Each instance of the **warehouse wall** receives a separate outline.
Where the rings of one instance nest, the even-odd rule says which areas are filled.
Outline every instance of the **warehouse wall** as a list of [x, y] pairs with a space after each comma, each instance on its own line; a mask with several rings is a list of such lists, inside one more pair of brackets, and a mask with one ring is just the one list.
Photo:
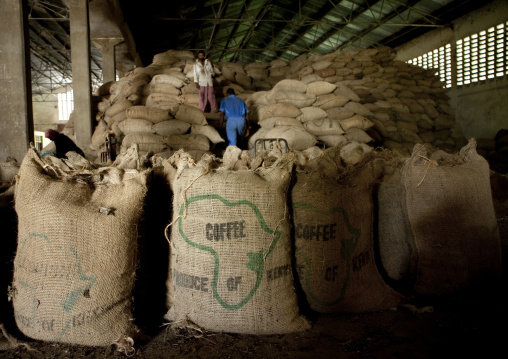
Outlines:
[[[451, 98], [451, 104], [455, 110], [456, 121], [461, 125], [466, 138], [493, 138], [498, 131], [502, 128], [508, 129], [508, 80], [508, 74], [502, 78], [498, 78], [458, 88], [455, 85], [454, 71], [452, 71], [453, 85], [448, 94]], [[453, 28], [443, 28], [432, 31], [396, 49], [398, 60], [405, 61], [420, 56], [449, 43], [452, 45], [452, 58], [455, 51], [455, 44], [458, 40], [504, 22], [508, 21], [508, 2], [504, 0], [496, 0], [473, 13], [456, 20], [453, 24]], [[456, 66], [452, 59], [452, 69]]]
[[45, 95], [44, 98], [41, 96], [33, 96], [33, 106], [34, 128], [35, 131], [44, 131], [49, 128], [57, 129], [56, 128], [58, 124], [65, 124], [67, 121], [59, 121], [58, 100], [56, 93], [49, 95]]

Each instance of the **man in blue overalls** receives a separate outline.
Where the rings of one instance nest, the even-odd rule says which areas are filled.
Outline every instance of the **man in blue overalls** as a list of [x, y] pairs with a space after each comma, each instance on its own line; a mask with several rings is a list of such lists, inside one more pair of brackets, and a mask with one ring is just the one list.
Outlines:
[[237, 146], [237, 139], [238, 135], [247, 137], [249, 134], [249, 128], [248, 109], [244, 101], [236, 96], [233, 88], [228, 88], [226, 92], [228, 96], [221, 101], [220, 110], [220, 128], [223, 128], [224, 118], [226, 118], [226, 130], [229, 146]]

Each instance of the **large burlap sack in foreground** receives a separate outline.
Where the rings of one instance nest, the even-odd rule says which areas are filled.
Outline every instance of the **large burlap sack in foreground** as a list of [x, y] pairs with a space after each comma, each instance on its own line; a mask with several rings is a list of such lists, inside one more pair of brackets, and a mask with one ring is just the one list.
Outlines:
[[399, 305], [405, 298], [386, 284], [379, 272], [376, 265], [373, 237], [373, 210], [371, 197], [372, 171], [370, 164], [354, 173], [350, 174], [348, 180], [340, 183], [332, 176], [325, 177], [311, 167], [301, 169], [296, 176], [296, 182], [291, 192], [295, 234], [296, 266], [301, 285], [311, 309], [323, 313], [354, 313], [369, 312], [387, 309]]
[[290, 169], [282, 167], [265, 168], [258, 172], [248, 170], [234, 171], [224, 169], [212, 170], [202, 161], [196, 166], [177, 164], [176, 168], [166, 165], [173, 192], [173, 223], [171, 229], [171, 254], [170, 265], [171, 287], [168, 292], [173, 296], [169, 301], [172, 305], [165, 318], [171, 321], [189, 320], [206, 329], [214, 331], [253, 334], [269, 334], [293, 332], [308, 329], [310, 325], [299, 313], [292, 272], [290, 234], [286, 201], [286, 195], [291, 175]]
[[146, 173], [134, 170], [126, 171], [111, 167], [105, 167], [95, 171], [85, 171], [68, 174], [44, 163], [34, 149], [30, 149], [22, 162], [15, 190], [15, 208], [19, 219], [17, 253], [14, 261], [13, 300], [14, 311], [17, 325], [24, 334], [33, 339], [94, 346], [108, 345], [125, 336], [132, 336], [135, 331], [132, 321], [131, 300], [136, 263], [138, 226], [146, 190]]
[[430, 152], [425, 146], [415, 145], [412, 156], [403, 166], [402, 179], [405, 191], [407, 211], [418, 254], [417, 280], [414, 289], [415, 293], [426, 295], [439, 295], [452, 293], [486, 281], [498, 278], [501, 273], [501, 242], [491, 194], [489, 165], [485, 159], [476, 153], [476, 143], [474, 138], [454, 156], [441, 151]]
[[403, 164], [403, 160], [387, 151], [378, 159], [382, 169], [382, 174], [376, 183], [374, 192], [376, 225], [375, 239], [378, 246], [381, 271], [392, 285], [405, 292], [411, 292], [416, 279], [418, 255], [414, 238], [410, 225], [406, 205], [406, 198], [403, 184], [401, 178], [401, 168]]

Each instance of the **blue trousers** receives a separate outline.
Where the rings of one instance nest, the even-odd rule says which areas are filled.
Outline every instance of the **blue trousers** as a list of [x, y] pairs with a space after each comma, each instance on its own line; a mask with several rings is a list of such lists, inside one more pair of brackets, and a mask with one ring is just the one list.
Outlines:
[[242, 134], [245, 124], [245, 119], [242, 117], [231, 117], [227, 119], [226, 124], [226, 131], [230, 147], [231, 146], [236, 146], [237, 144], [237, 136]]

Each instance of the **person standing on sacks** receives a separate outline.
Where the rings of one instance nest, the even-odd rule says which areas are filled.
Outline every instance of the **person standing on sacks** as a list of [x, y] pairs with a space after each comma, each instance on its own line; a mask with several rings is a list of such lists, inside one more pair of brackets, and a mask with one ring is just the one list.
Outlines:
[[214, 66], [212, 61], [206, 58], [204, 50], [200, 50], [193, 69], [194, 73], [194, 81], [196, 86], [199, 90], [199, 102], [198, 106], [201, 111], [205, 112], [206, 107], [208, 102], [210, 105], [210, 111], [214, 113], [218, 112], [217, 107], [214, 90], [213, 83], [214, 70]]
[[249, 134], [249, 122], [248, 115], [249, 111], [244, 101], [236, 96], [234, 89], [228, 88], [226, 92], [228, 96], [221, 101], [220, 110], [220, 120], [219, 124], [220, 128], [223, 128], [224, 118], [226, 118], [226, 130], [229, 146], [237, 146], [237, 139], [238, 135], [247, 137]]

